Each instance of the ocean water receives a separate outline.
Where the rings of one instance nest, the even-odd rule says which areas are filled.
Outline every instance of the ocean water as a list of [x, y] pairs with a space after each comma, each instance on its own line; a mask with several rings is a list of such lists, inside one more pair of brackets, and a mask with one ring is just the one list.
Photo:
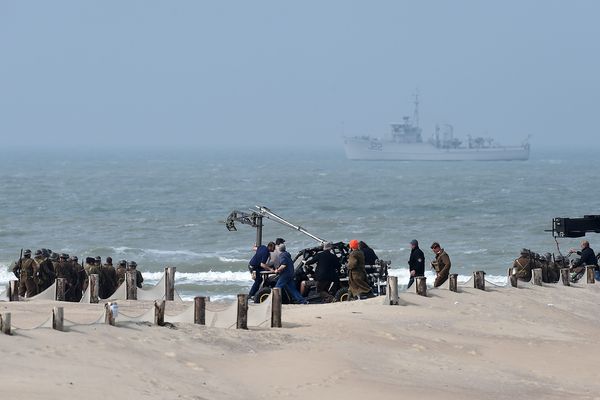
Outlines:
[[[535, 151], [535, 146], [528, 162], [359, 162], [346, 160], [341, 149], [321, 150], [282, 149], [258, 151], [133, 150], [127, 153], [104, 150], [80, 152], [27, 150], [14, 151], [0, 150], [0, 285], [12, 278], [6, 267], [18, 257], [21, 248], [47, 248], [80, 256], [98, 256], [137, 261], [147, 283], [157, 283], [165, 266], [177, 266], [177, 290], [185, 297], [205, 295], [224, 300], [247, 291], [251, 283], [247, 267], [256, 235], [253, 228], [239, 224], [237, 232], [228, 232], [222, 222], [233, 209], [248, 210], [257, 204], [267, 206], [283, 217], [330, 241], [365, 240], [381, 258], [392, 261], [392, 274], [399, 276], [401, 285], [406, 282], [410, 239], [417, 238], [430, 262], [432, 256], [429, 246], [433, 240], [441, 243], [452, 259], [454, 271], [466, 279], [475, 270], [485, 270], [491, 280], [503, 284], [505, 272], [524, 246], [538, 252], [557, 252], [554, 240], [548, 231], [553, 217], [600, 213], [600, 189], [594, 151], [584, 155], [555, 150]], [[312, 239], [275, 222], [265, 220], [265, 241], [284, 236], [291, 253], [316, 244]], [[560, 239], [562, 251], [578, 245], [578, 239]], [[592, 246], [600, 237], [589, 236]]]

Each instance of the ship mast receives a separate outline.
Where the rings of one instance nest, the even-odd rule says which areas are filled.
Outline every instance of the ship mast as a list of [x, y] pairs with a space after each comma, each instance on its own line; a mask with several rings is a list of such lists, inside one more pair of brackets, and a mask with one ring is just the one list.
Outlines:
[[419, 96], [418, 91], [414, 96], [415, 98], [414, 103], [415, 107], [413, 119], [416, 127], [419, 127], [419, 114], [418, 110], [419, 104]]

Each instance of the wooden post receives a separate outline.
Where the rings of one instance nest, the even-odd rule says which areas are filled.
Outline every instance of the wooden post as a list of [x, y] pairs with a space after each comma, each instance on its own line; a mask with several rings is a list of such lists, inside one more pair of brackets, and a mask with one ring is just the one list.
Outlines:
[[570, 286], [570, 269], [568, 268], [561, 268], [560, 271], [561, 275], [561, 279], [564, 286]]
[[113, 326], [115, 325], [115, 317], [112, 311], [112, 307], [113, 303], [111, 302], [107, 302], [109, 303], [105, 303], [105, 324], [107, 324]]
[[419, 277], [415, 277], [416, 285], [415, 283], [416, 288], [416, 292], [418, 295], [425, 296], [426, 298], [427, 295], [426, 276], [421, 276]]
[[587, 283], [590, 284], [594, 284], [595, 282], [595, 266], [588, 266], [586, 267], [587, 277]]
[[389, 301], [389, 305], [399, 305], [398, 282], [398, 277], [396, 276], [388, 276], [387, 281], [387, 291], [388, 295], [387, 297]]
[[533, 284], [538, 286], [542, 286], [542, 269], [540, 268], [536, 268], [532, 269], [532, 280]]
[[458, 292], [458, 285], [457, 280], [458, 274], [450, 274], [449, 277], [449, 290], [453, 292]]
[[9, 301], [19, 301], [18, 281], [19, 280], [11, 280], [9, 283], [9, 292], [8, 290], [9, 297]]
[[204, 297], [195, 297], [194, 300], [194, 324], [206, 325], [205, 324], [205, 319], [206, 311], [205, 307], [206, 303], [206, 298]]
[[247, 324], [248, 302], [248, 295], [244, 294], [238, 294], [237, 299], [237, 320], [236, 329], [248, 329]]
[[4, 313], [0, 315], [0, 331], [4, 334], [11, 335], [11, 314], [9, 311], [8, 313]]
[[93, 274], [89, 276], [89, 283], [88, 288], [90, 295], [90, 303], [98, 303], [99, 301], [99, 278], [98, 274]]
[[272, 310], [271, 317], [271, 328], [282, 328], [282, 303], [281, 288], [274, 288], [271, 292], [272, 299], [271, 312]]
[[134, 270], [130, 270], [126, 271], [126, 299], [129, 300], [137, 300], [137, 278], [136, 271]]
[[56, 278], [56, 296], [55, 300], [58, 301], [65, 301], [65, 295], [66, 283], [66, 278]]
[[164, 317], [166, 301], [164, 300], [159, 301], [155, 301], [154, 306], [155, 313], [154, 318], [154, 323], [159, 326], [165, 326]]
[[174, 301], [175, 285], [175, 277], [176, 267], [165, 267], [165, 299], [168, 301]]
[[473, 273], [474, 283], [474, 288], [477, 289], [484, 290], [485, 292], [485, 272], [483, 271], [476, 271]]
[[64, 323], [64, 311], [63, 307], [55, 307], [53, 308], [52, 321], [52, 327], [54, 330], [63, 331]]

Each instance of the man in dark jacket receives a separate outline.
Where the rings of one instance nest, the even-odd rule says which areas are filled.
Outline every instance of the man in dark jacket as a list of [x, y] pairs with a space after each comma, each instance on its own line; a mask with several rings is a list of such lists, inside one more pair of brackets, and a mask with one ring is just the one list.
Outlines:
[[315, 278], [317, 282], [317, 290], [323, 302], [332, 302], [334, 298], [329, 291], [333, 284], [335, 288], [339, 281], [338, 273], [341, 267], [339, 259], [331, 250], [333, 246], [331, 242], [328, 242], [323, 245], [323, 251], [316, 254], [313, 258], [306, 262], [306, 265], [311, 265], [316, 263]]
[[373, 249], [368, 246], [364, 241], [359, 241], [359, 248], [363, 253], [365, 260], [365, 265], [375, 265], [378, 258], [376, 254]]
[[249, 293], [249, 297], [252, 298], [260, 288], [263, 281], [263, 278], [261, 272], [264, 271], [272, 271], [272, 268], [268, 266], [268, 261], [270, 257], [270, 253], [275, 250], [275, 242], [269, 242], [267, 246], [263, 245], [257, 247], [254, 255], [249, 263], [249, 268], [251, 271], [254, 281]]
[[407, 287], [407, 289], [411, 287], [414, 282], [415, 277], [419, 277], [424, 276], [425, 270], [425, 259], [424, 254], [420, 248], [416, 239], [414, 239], [410, 242], [411, 248], [411, 253], [408, 262], [410, 274], [410, 278]]
[[290, 253], [286, 251], [286, 245], [283, 243], [278, 246], [280, 253], [279, 259], [280, 265], [274, 270], [279, 276], [275, 288], [286, 289], [294, 302], [300, 304], [307, 304], [307, 302], [296, 288], [294, 280], [294, 264], [292, 259]]
[[359, 242], [354, 239], [350, 241], [349, 245], [351, 252], [348, 257], [347, 267], [348, 269], [348, 275], [349, 289], [351, 296], [360, 298], [365, 297], [372, 297], [373, 295], [371, 288], [368, 282], [365, 267], [365, 261], [363, 252], [359, 248]]
[[596, 266], [595, 270], [598, 270], [598, 261], [596, 257], [595, 253], [592, 248], [591, 249], [589, 243], [586, 239], [581, 242], [581, 251], [577, 251], [574, 249], [569, 250], [572, 253], [576, 252], [580, 257], [573, 265], [571, 269], [572, 274], [571, 281], [573, 282], [577, 282], [585, 272], [586, 266], [590, 265]]

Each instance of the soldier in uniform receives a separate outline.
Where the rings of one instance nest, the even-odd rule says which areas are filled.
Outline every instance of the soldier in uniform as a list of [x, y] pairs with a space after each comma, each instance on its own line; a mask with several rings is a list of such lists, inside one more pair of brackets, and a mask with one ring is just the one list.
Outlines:
[[140, 271], [138, 270], [137, 269], [137, 263], [134, 261], [130, 261], [128, 265], [128, 270], [132, 270], [136, 271], [136, 285], [138, 288], [142, 288], [143, 284], [143, 277]]
[[[74, 281], [75, 281], [72, 267], [71, 263], [68, 259], [68, 255], [64, 253], [60, 255], [59, 262], [57, 263], [55, 268], [56, 278], [62, 278], [66, 279], [65, 296], [65, 301], [73, 301], [74, 293]], [[54, 254], [58, 256], [55, 252]]]
[[19, 296], [24, 297], [31, 297], [37, 294], [37, 286], [34, 280], [37, 267], [35, 261], [31, 257], [31, 250], [27, 249], [23, 252], [23, 257], [17, 262], [13, 268], [13, 272], [19, 280]]
[[359, 248], [359, 242], [354, 239], [349, 242], [350, 250], [352, 250], [348, 257], [347, 268], [348, 266], [349, 290], [352, 296], [357, 297], [372, 297], [373, 295], [371, 288], [368, 282], [365, 267], [365, 258], [363, 253]]
[[106, 263], [101, 267], [102, 277], [102, 284], [99, 289], [99, 294], [102, 299], [106, 299], [113, 295], [117, 288], [117, 280], [116, 271], [113, 266], [111, 257], [106, 257]]
[[83, 292], [87, 289], [88, 284], [87, 275], [83, 265], [78, 262], [78, 256], [73, 256], [70, 261], [73, 272], [73, 280], [74, 290], [72, 296], [73, 300], [71, 301], [79, 302], [83, 296]]
[[38, 292], [43, 292], [53, 284], [55, 280], [55, 273], [53, 265], [49, 258], [49, 253], [47, 249], [41, 249], [36, 251], [34, 259], [37, 265], [37, 271], [35, 279], [38, 286]]
[[448, 278], [451, 266], [451, 262], [448, 255], [442, 247], [435, 241], [431, 246], [431, 248], [435, 254], [435, 260], [431, 262], [432, 267], [436, 270], [436, 278], [434, 282], [434, 287], [438, 287], [442, 285]]
[[118, 266], [116, 270], [117, 286], [117, 288], [121, 286], [125, 280], [126, 278], [127, 261], [125, 260], [120, 260]]
[[86, 256], [84, 269], [88, 277], [90, 275], [90, 271], [93, 266], [95, 266], [95, 259], [92, 257], [87, 257]]

